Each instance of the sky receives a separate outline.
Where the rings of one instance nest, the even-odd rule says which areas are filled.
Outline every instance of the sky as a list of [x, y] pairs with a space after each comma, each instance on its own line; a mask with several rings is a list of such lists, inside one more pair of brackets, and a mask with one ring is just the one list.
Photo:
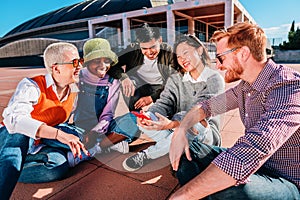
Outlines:
[[[271, 42], [272, 46], [287, 40], [287, 36], [294, 19], [295, 21], [295, 28], [300, 27], [300, 16], [299, 12], [300, 4], [300, 0], [239, 0], [239, 1], [253, 18], [258, 25], [263, 28]], [[4, 0], [1, 2], [0, 23], [0, 37], [2, 37], [15, 27], [33, 18], [57, 9], [80, 2], [82, 0]]]

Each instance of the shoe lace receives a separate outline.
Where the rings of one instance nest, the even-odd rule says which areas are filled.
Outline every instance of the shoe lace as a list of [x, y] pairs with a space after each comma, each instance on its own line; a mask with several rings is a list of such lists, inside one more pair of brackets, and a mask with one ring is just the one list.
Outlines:
[[138, 152], [138, 154], [132, 158], [135, 163], [140, 166], [142, 166], [145, 158], [146, 158], [145, 153], [141, 152]]

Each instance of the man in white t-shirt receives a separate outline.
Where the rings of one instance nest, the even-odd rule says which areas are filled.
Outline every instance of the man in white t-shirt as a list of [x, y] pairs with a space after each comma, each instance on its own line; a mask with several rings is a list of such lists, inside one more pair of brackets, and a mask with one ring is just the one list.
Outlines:
[[127, 104], [130, 111], [135, 110], [140, 110], [141, 108], [150, 104], [158, 99], [161, 92], [169, 76], [175, 72], [173, 68], [173, 55], [172, 48], [167, 44], [162, 42], [162, 38], [158, 27], [150, 26], [146, 23], [135, 31], [137, 43], [132, 43], [125, 49], [119, 53], [119, 63], [108, 71], [108, 74], [117, 79], [120, 79], [125, 101]]

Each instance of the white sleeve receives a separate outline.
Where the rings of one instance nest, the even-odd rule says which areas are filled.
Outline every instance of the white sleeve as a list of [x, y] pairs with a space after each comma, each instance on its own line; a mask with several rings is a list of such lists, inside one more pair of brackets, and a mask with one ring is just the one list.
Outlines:
[[25, 79], [21, 80], [16, 88], [15, 92], [11, 98], [7, 106], [4, 110], [2, 115], [4, 119], [3, 121], [9, 133], [13, 134], [14, 133], [18, 133], [26, 135], [32, 138], [35, 138], [36, 133], [38, 129], [43, 122], [36, 120], [31, 117], [31, 112], [33, 111], [33, 107], [38, 101], [40, 94], [40, 90], [37, 84], [32, 80], [27, 78], [23, 78]]

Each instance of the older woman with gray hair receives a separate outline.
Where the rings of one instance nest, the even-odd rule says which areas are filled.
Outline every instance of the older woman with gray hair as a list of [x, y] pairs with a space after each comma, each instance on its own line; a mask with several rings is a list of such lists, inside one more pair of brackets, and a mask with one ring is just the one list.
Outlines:
[[[71, 150], [72, 154], [80, 156], [88, 153], [83, 144], [78, 136], [72, 134], [68, 134], [65, 129], [61, 129], [58, 125], [66, 121], [71, 114], [78, 90], [76, 84], [79, 79], [79, 72], [81, 68], [81, 61], [77, 48], [73, 44], [62, 42], [49, 45], [44, 52], [44, 61], [48, 74], [24, 79], [20, 81], [13, 95], [3, 113], [4, 122], [0, 126], [0, 172], [1, 176], [0, 183], [0, 189], [1, 199], [9, 199], [23, 169], [29, 165], [38, 167], [25, 175], [29, 179], [35, 179], [36, 181], [55, 180], [59, 178], [68, 168], [65, 152], [58, 149], [47, 147], [41, 149], [36, 147], [45, 147], [39, 145], [40, 141], [46, 139], [56, 140]], [[35, 176], [44, 169], [56, 169], [54, 173], [42, 174], [42, 176]], [[37, 162], [32, 164], [32, 158]]]

